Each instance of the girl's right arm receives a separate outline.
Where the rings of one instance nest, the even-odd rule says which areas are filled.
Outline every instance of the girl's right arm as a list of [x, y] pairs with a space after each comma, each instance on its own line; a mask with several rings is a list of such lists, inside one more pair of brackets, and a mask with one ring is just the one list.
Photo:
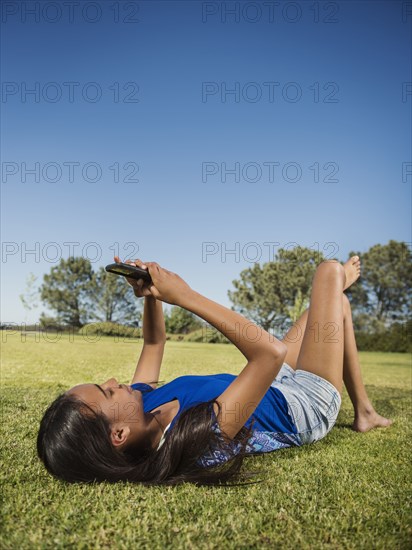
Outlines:
[[285, 344], [241, 315], [201, 295], [192, 290], [179, 301], [178, 305], [194, 313], [212, 325], [228, 338], [243, 354], [248, 362], [241, 372], [227, 388], [217, 399], [221, 407], [220, 412], [215, 404], [215, 411], [220, 428], [230, 438], [234, 438], [253, 413], [281, 368], [287, 352], [287, 348]]
[[265, 355], [278, 355], [286, 346], [272, 335], [240, 314], [223, 306], [192, 290], [189, 294], [183, 296], [179, 301], [178, 305], [190, 311], [200, 317], [213, 326], [225, 336], [240, 350], [247, 360], [252, 360]]
[[176, 274], [161, 268], [156, 262], [145, 262], [153, 281], [151, 292], [156, 298], [181, 307], [197, 315], [213, 326], [225, 336], [238, 348], [249, 362], [237, 377], [217, 399], [221, 407], [221, 412], [215, 405], [215, 410], [220, 427], [229, 438], [233, 438], [239, 432], [256, 408], [281, 368], [287, 351], [285, 344], [241, 315], [203, 296], [190, 288], [184, 280]]

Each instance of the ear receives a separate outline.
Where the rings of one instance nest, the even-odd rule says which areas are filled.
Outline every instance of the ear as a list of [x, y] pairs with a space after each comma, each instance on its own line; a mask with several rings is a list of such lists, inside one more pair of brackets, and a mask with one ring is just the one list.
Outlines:
[[123, 446], [126, 442], [130, 434], [130, 428], [127, 426], [115, 426], [112, 430], [111, 435], [111, 439], [112, 443], [115, 447], [119, 447]]

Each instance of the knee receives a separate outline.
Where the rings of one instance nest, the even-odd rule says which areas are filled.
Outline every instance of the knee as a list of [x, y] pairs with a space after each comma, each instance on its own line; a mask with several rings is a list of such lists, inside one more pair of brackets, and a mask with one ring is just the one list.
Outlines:
[[341, 277], [343, 275], [344, 277], [344, 269], [341, 263], [336, 260], [326, 260], [322, 262], [321, 262], [318, 267], [317, 269], [321, 272], [330, 274], [334, 274]]

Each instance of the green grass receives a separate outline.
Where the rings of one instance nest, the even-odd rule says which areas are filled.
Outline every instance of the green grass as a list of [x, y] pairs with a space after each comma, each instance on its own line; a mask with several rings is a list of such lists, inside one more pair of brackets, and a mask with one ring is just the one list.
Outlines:
[[[31, 335], [22, 343], [21, 335], [4, 334], [2, 349], [2, 455], [1, 460], [2, 522], [0, 545], [2, 549], [63, 548], [245, 548], [330, 548], [383, 549], [408, 548], [411, 542], [410, 458], [411, 454], [411, 382], [410, 355], [361, 352], [364, 381], [377, 410], [395, 420], [392, 428], [361, 434], [351, 431], [352, 409], [346, 392], [336, 426], [326, 438], [310, 446], [283, 450], [247, 459], [244, 465], [259, 472], [263, 483], [231, 488], [183, 486], [147, 488], [131, 484], [68, 485], [49, 476], [36, 457], [35, 443], [39, 421], [46, 406], [61, 392], [78, 383], [104, 380], [115, 375], [121, 382], [130, 383], [142, 341], [118, 341], [105, 336], [93, 344], [77, 336], [71, 343], [67, 334], [54, 343]], [[181, 374], [238, 373], [245, 364], [244, 356], [232, 345], [167, 342], [161, 379], [168, 381]]]

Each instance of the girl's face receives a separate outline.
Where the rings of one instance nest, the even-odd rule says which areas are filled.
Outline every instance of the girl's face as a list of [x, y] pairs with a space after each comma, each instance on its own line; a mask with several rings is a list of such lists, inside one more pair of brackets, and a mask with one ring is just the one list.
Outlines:
[[129, 444], [142, 442], [147, 437], [148, 433], [149, 420], [144, 413], [142, 394], [137, 390], [133, 390], [130, 386], [123, 384], [119, 384], [115, 378], [111, 378], [102, 384], [81, 384], [74, 387], [67, 391], [67, 394], [74, 395], [97, 412], [105, 415], [110, 422], [112, 430], [112, 442], [116, 445], [124, 445], [127, 439]]

